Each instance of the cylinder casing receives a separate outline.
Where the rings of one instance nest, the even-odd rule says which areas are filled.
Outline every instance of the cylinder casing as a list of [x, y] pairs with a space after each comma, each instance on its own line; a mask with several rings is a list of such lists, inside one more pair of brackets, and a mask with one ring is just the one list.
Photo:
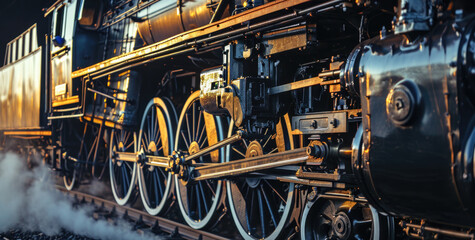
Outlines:
[[383, 212], [400, 216], [412, 216], [435, 221], [475, 227], [475, 196], [473, 165], [473, 155], [467, 163], [464, 152], [470, 152], [472, 147], [467, 145], [475, 125], [475, 107], [469, 100], [474, 93], [463, 93], [464, 83], [469, 80], [463, 71], [469, 63], [464, 59], [468, 52], [467, 44], [474, 31], [474, 20], [466, 20], [458, 23], [451, 22], [436, 26], [429, 32], [416, 39], [412, 39], [402, 34], [369, 40], [361, 45], [356, 65], [346, 69], [359, 69], [345, 75], [351, 75], [359, 83], [363, 117], [363, 143], [354, 166], [356, 175], [360, 176], [361, 186], [370, 202]]

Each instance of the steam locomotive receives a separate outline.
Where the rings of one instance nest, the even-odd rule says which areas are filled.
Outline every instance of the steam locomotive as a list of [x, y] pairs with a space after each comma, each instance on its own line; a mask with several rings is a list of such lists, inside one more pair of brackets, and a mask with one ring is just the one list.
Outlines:
[[[197, 229], [211, 228], [229, 213], [243, 239], [279, 239], [297, 237], [304, 239], [447, 239], [475, 239], [475, 37], [474, 4], [468, 0], [401, 0], [397, 1], [349, 0], [59, 0], [45, 11], [45, 21], [34, 25], [7, 45], [4, 67], [0, 68], [0, 130], [3, 148], [16, 149], [31, 158], [38, 154], [63, 177], [64, 185], [70, 190], [93, 178], [109, 180], [115, 200], [122, 205], [129, 204], [139, 194], [146, 212], [154, 215], [164, 214], [175, 200], [186, 223]], [[44, 40], [39, 33], [46, 33]]]

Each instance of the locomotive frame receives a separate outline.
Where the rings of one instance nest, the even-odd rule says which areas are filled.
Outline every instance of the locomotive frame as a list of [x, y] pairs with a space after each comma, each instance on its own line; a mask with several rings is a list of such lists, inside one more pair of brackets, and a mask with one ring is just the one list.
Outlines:
[[[114, 198], [121, 205], [129, 204], [135, 193], [139, 193], [144, 207], [151, 215], [165, 214], [175, 196], [184, 221], [195, 229], [210, 228], [222, 219], [222, 212], [228, 209], [242, 239], [266, 239], [289, 238], [297, 234], [303, 239], [324, 239], [475, 238], [474, 173], [475, 148], [474, 9], [468, 0], [420, 0], [379, 1], [339, 0], [318, 1], [304, 0], [225, 0], [215, 1], [123, 0], [119, 1], [59, 0], [44, 12], [50, 26], [46, 39], [36, 50], [36, 25], [7, 45], [6, 66], [0, 69], [2, 85], [0, 96], [0, 130], [5, 148], [15, 148], [27, 153], [30, 159], [39, 153], [63, 176], [65, 186], [71, 190], [85, 179], [109, 177]], [[7, 70], [15, 67], [27, 70], [25, 62], [37, 52], [44, 53], [34, 64], [37, 75], [27, 78], [34, 84], [35, 96], [12, 95], [10, 85], [22, 82]], [[14, 124], [9, 119], [15, 109], [20, 121]], [[25, 105], [16, 99], [29, 99], [37, 105]], [[27, 85], [17, 85], [17, 90], [26, 91]], [[12, 146], [11, 139], [16, 139], [18, 146]], [[413, 147], [414, 152], [401, 151]]]

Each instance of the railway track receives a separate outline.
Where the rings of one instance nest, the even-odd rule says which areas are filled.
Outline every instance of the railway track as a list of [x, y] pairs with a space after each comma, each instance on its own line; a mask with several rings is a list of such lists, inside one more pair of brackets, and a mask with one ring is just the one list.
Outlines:
[[227, 238], [208, 232], [194, 229], [188, 226], [162, 217], [149, 215], [148, 213], [131, 207], [123, 206], [111, 201], [89, 194], [77, 191], [69, 191], [64, 187], [56, 185], [55, 187], [60, 191], [66, 195], [74, 198], [84, 204], [90, 204], [94, 205], [95, 209], [93, 216], [94, 218], [98, 218], [102, 217], [111, 218], [113, 217], [126, 219], [131, 221], [135, 224], [134, 228], [138, 231], [150, 231], [156, 234], [164, 233], [168, 233], [171, 239], [189, 239], [212, 240], [227, 240]]

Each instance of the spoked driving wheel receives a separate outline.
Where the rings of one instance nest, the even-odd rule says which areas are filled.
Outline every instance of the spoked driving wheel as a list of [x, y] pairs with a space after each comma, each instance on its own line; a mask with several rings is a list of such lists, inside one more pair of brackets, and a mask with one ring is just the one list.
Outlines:
[[78, 130], [75, 126], [76, 122], [72, 122], [66, 120], [61, 122], [58, 129], [60, 134], [59, 135], [59, 143], [62, 152], [60, 158], [60, 164], [63, 176], [63, 183], [67, 190], [72, 190], [79, 185], [82, 171], [82, 164], [77, 161], [78, 152], [81, 145], [81, 137], [78, 132]]
[[117, 160], [115, 158], [116, 153], [121, 152], [129, 152], [133, 153], [136, 152], [136, 135], [134, 131], [114, 129], [111, 134], [110, 146], [109, 163], [110, 179], [113, 195], [117, 203], [124, 206], [129, 200], [136, 186], [137, 167], [137, 163]]
[[[138, 141], [138, 151], [143, 151], [145, 155], [165, 156], [169, 156], [174, 148], [174, 137], [173, 135], [177, 119], [175, 110], [171, 102], [167, 99], [154, 98], [150, 101], [145, 110], [142, 121]], [[165, 207], [173, 186], [172, 175], [163, 168], [150, 165], [147, 162], [139, 163], [138, 172], [138, 181], [141, 198], [145, 209], [150, 215], [158, 215]]]
[[[199, 150], [216, 143], [223, 139], [223, 128], [220, 117], [216, 117], [205, 112], [201, 107], [199, 99], [199, 90], [190, 96], [185, 104], [181, 113], [176, 135], [176, 150], [184, 150], [191, 154], [198, 152]], [[204, 180], [193, 183], [185, 183], [179, 180], [177, 175], [175, 175], [176, 189], [176, 194], [181, 212], [186, 222], [192, 227], [196, 229], [202, 228], [213, 222], [212, 220], [217, 214], [217, 209], [222, 198], [223, 190], [223, 185], [222, 181], [216, 180]], [[214, 163], [223, 162], [224, 158], [224, 148], [222, 148], [192, 161], [195, 163]]]
[[[294, 192], [294, 184], [281, 182], [263, 175], [250, 174], [245, 177], [241, 177], [228, 181], [226, 185], [227, 189], [227, 196], [233, 219], [242, 237], [246, 239], [276, 239], [282, 234], [291, 214], [293, 208]], [[256, 129], [256, 139], [245, 139], [227, 147], [226, 153], [227, 157], [226, 160], [230, 161], [274, 153], [293, 149], [290, 132], [290, 124], [288, 115], [284, 115], [276, 125]], [[234, 133], [231, 129], [228, 134], [228, 137]]]
[[301, 239], [306, 240], [318, 240], [331, 239], [340, 240], [367, 239], [378, 240], [387, 239], [389, 240], [394, 239], [394, 223], [392, 218], [381, 215], [373, 208], [364, 203], [358, 203], [349, 201], [320, 198], [313, 202], [309, 202], [306, 207], [302, 216], [301, 231]]

